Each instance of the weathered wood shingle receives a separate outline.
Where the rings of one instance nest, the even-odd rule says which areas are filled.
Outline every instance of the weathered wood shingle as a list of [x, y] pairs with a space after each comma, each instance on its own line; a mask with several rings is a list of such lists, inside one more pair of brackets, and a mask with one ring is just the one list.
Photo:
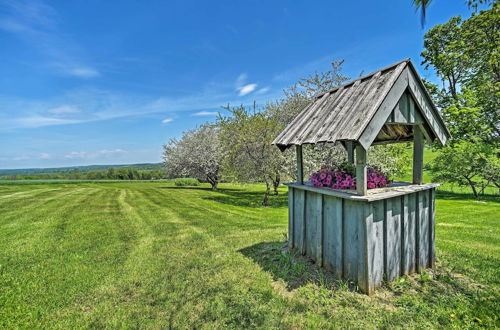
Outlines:
[[319, 95], [309, 104], [300, 113], [272, 143], [283, 150], [292, 145], [313, 144], [324, 142], [349, 141], [355, 141], [367, 148], [374, 142], [378, 134], [387, 121], [394, 109], [403, 95], [406, 103], [407, 97], [412, 97], [431, 134], [430, 139], [438, 138], [443, 145], [449, 135], [439, 114], [431, 100], [411, 61], [407, 59], [345, 84], [327, 92]]

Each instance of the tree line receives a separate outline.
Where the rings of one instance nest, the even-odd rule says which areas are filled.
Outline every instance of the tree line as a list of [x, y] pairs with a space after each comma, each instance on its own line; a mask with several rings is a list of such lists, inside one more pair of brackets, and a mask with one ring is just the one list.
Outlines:
[[17, 175], [17, 174], [2, 176], [1, 179], [8, 180], [156, 180], [165, 178], [165, 172], [162, 170], [139, 170], [132, 168], [121, 168], [117, 169], [113, 168], [108, 168], [110, 169], [99, 171], [78, 172], [64, 173], [40, 174], [31, 174]]

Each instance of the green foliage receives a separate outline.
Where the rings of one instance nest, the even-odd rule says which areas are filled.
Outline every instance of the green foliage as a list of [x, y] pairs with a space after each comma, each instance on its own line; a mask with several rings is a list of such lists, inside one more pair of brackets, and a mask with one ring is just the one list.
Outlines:
[[499, 199], [474, 200], [467, 196], [436, 193], [436, 251], [438, 262], [436, 269], [422, 275], [405, 276], [405, 281], [392, 282], [371, 296], [361, 295], [351, 283], [332, 278], [331, 273], [283, 247], [283, 234], [287, 232], [287, 196], [283, 188], [278, 196], [270, 196], [270, 207], [260, 208], [263, 185], [238, 185], [222, 183], [217, 191], [210, 191], [210, 184], [202, 184], [203, 189], [184, 189], [176, 187], [173, 182], [161, 183], [137, 182], [50, 184], [30, 185], [25, 181], [20, 184], [0, 185], [0, 328], [10, 329], [55, 328], [215, 328], [305, 329], [342, 328], [473, 328], [480, 325], [473, 320], [479, 318], [483, 327], [496, 328], [499, 321], [500, 238], [498, 229]]
[[430, 166], [435, 180], [450, 182], [461, 186], [468, 185], [476, 196], [484, 192], [488, 185], [498, 186], [498, 174], [494, 173], [499, 170], [498, 161], [500, 153], [500, 74], [500, 4], [491, 2], [492, 7], [475, 14], [463, 21], [460, 17], [454, 17], [447, 23], [436, 26], [426, 33], [424, 43], [425, 49], [422, 53], [426, 67], [432, 66], [443, 81], [443, 89], [427, 82], [426, 84], [441, 109], [443, 117], [451, 134], [451, 138], [447, 146], [440, 150], [440, 154]]
[[19, 175], [15, 174], [7, 175], [0, 178], [4, 180], [158, 180], [165, 177], [165, 173], [160, 170], [139, 170], [133, 167], [123, 167], [118, 169], [112, 168], [108, 168], [105, 172], [104, 170], [94, 171], [81, 171], [83, 172], [72, 171], [68, 173], [63, 171], [60, 173], [30, 174]]
[[435, 158], [430, 167], [433, 176], [433, 180], [455, 183], [461, 186], [470, 186], [473, 192], [476, 197], [484, 192], [485, 188], [492, 183], [499, 187], [500, 163], [498, 156], [500, 150], [496, 150], [490, 145], [483, 143], [476, 143], [463, 140], [448, 145], [441, 149], [439, 155]]
[[186, 186], [199, 186], [200, 184], [200, 182], [195, 178], [175, 178], [174, 181], [175, 186], [181, 186], [179, 187]]

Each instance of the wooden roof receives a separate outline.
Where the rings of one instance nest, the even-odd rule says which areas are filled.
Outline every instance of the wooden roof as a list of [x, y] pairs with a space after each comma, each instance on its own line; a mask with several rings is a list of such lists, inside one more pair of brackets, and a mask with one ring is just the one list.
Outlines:
[[412, 138], [410, 126], [419, 125], [424, 132], [425, 137], [429, 140], [437, 139], [443, 144], [448, 140], [449, 134], [439, 113], [432, 101], [410, 59], [406, 59], [319, 95], [309, 104], [299, 114], [272, 143], [283, 150], [293, 145], [312, 144], [324, 142], [333, 143], [337, 141], [353, 141], [359, 143], [366, 149], [371, 145], [375, 143], [404, 141]]

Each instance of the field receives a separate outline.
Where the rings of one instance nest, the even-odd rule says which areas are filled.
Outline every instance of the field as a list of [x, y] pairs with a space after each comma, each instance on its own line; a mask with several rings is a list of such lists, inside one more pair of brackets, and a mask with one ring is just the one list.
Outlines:
[[273, 196], [270, 208], [258, 207], [263, 189], [260, 185], [222, 185], [219, 192], [211, 192], [208, 186], [179, 188], [168, 182], [146, 182], [56, 183], [28, 184], [0, 185], [0, 328], [69, 328], [90, 327], [259, 328], [398, 327], [498, 327], [500, 311], [500, 237], [499, 233], [500, 199], [491, 197], [476, 201], [468, 195], [438, 192], [436, 206], [437, 265], [436, 270], [396, 280], [369, 297], [358, 292], [352, 284], [335, 280], [304, 258], [289, 254], [283, 247], [287, 230], [287, 204], [286, 189], [281, 187], [280, 196]]

